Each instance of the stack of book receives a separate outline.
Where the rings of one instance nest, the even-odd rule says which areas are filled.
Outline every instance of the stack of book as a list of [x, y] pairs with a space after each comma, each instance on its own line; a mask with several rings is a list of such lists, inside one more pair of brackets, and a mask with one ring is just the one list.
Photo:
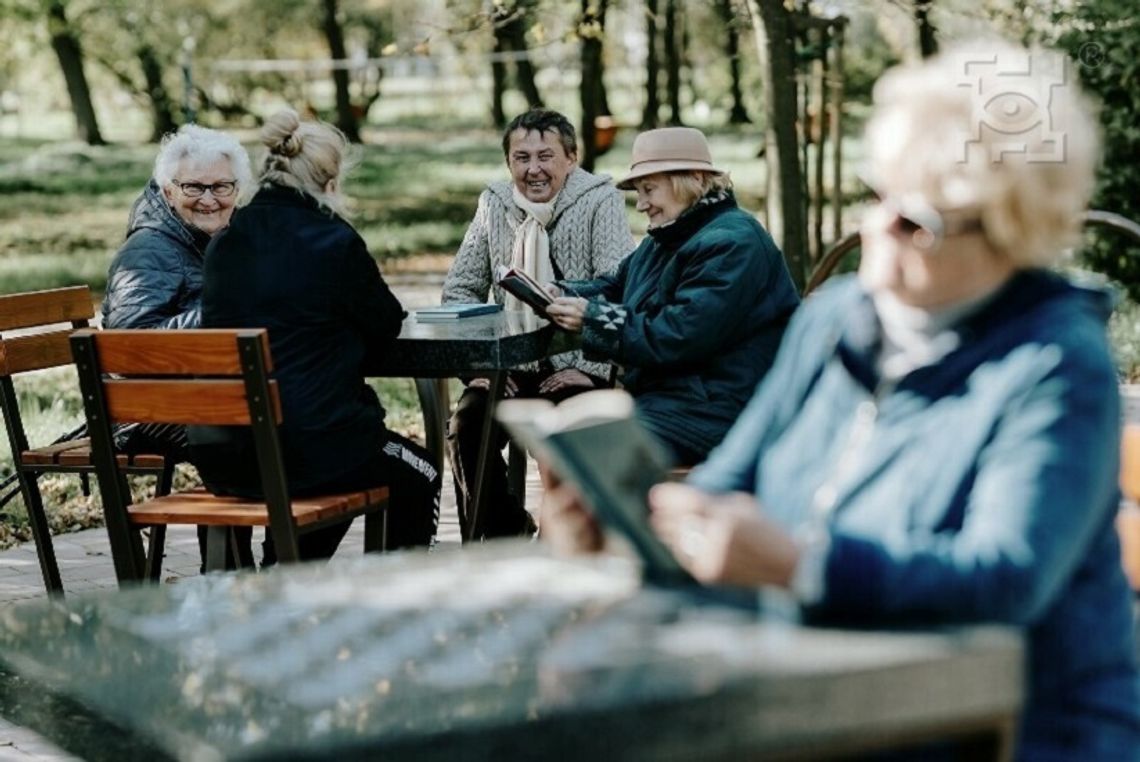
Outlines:
[[492, 303], [455, 303], [419, 309], [415, 311], [416, 320], [422, 322], [447, 321], [479, 315], [497, 312], [501, 310], [501, 305]]

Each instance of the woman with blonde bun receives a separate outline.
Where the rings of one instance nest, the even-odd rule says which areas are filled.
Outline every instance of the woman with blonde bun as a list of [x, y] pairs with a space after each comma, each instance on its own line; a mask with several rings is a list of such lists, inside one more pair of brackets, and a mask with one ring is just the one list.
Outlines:
[[[440, 475], [426, 450], [385, 428], [383, 407], [362, 374], [370, 358], [382, 357], [400, 329], [405, 312], [384, 281], [362, 238], [346, 220], [346, 203], [340, 189], [349, 145], [339, 129], [319, 121], [302, 121], [293, 110], [284, 110], [269, 118], [260, 134], [267, 151], [260, 173], [260, 188], [249, 204], [233, 216], [230, 227], [218, 235], [207, 250], [201, 324], [208, 328], [267, 327], [283, 411], [282, 440], [289, 490], [295, 496], [352, 491], [388, 485], [391, 496], [388, 530], [388, 547], [430, 545], [437, 527]], [[191, 456], [207, 486], [218, 493], [261, 497], [255, 453], [249, 431], [219, 427], [195, 427], [190, 430]], [[302, 536], [301, 558], [331, 557], [349, 525], [345, 523]], [[266, 539], [266, 561], [275, 559], [270, 539]]]

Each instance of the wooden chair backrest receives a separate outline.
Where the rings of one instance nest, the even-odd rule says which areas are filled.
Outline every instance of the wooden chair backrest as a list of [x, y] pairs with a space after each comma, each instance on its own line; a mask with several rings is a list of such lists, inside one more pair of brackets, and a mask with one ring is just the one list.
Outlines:
[[[87, 285], [0, 296], [0, 377], [7, 378], [19, 373], [65, 365], [73, 362], [67, 340], [74, 328], [85, 327], [95, 314], [90, 291]], [[5, 337], [2, 332], [51, 326], [70, 323], [70, 327]]]
[[110, 424], [133, 422], [222, 425], [252, 425], [250, 400], [260, 403], [258, 387], [263, 384], [269, 399], [267, 409], [274, 425], [282, 420], [277, 384], [266, 377], [272, 368], [267, 335], [264, 329], [223, 330], [219, 329], [191, 330], [79, 330], [71, 337], [72, 347], [81, 376], [99, 388], [83, 391], [101, 396], [96, 406], [104, 405]]

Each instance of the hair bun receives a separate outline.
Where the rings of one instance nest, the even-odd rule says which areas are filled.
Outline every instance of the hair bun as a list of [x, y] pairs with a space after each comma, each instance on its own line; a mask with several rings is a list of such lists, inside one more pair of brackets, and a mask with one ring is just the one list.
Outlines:
[[291, 158], [298, 155], [302, 151], [303, 137], [296, 132], [301, 123], [297, 112], [291, 109], [286, 109], [276, 113], [268, 119], [262, 128], [261, 133], [262, 143], [266, 145], [271, 154]]

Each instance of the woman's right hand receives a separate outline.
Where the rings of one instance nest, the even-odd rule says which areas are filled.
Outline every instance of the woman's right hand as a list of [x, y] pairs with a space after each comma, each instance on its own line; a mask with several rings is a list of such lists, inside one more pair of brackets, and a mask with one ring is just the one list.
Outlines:
[[586, 299], [578, 297], [558, 297], [547, 307], [546, 312], [551, 321], [565, 330], [576, 333], [581, 332], [583, 319], [588, 303]]
[[561, 481], [544, 463], [539, 461], [539, 472], [544, 488], [544, 493], [539, 516], [540, 538], [544, 541], [549, 542], [556, 552], [565, 555], [574, 555], [600, 551], [604, 544], [604, 538], [600, 525], [584, 504], [579, 493], [570, 485]]
[[542, 285], [543, 289], [548, 296], [552, 299], [557, 299], [564, 294], [563, 290], [553, 282], [550, 282]]

